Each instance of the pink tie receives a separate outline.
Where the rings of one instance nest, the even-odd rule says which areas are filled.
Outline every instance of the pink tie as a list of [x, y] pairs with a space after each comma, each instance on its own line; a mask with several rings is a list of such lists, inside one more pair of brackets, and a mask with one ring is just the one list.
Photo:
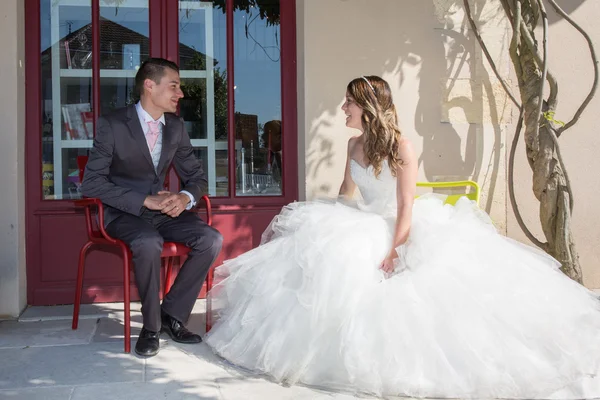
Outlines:
[[150, 150], [150, 152], [152, 152], [154, 148], [158, 138], [160, 131], [159, 132], [159, 127], [160, 121], [148, 121], [147, 124], [148, 122], [149, 129], [146, 135], [147, 142]]

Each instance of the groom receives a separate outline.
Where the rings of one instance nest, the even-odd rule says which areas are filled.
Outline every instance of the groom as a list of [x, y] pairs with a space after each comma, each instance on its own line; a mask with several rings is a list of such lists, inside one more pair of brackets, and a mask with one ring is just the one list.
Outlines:
[[[165, 332], [175, 341], [185, 343], [200, 343], [202, 337], [189, 331], [185, 326], [208, 271], [221, 249], [222, 237], [219, 232], [206, 224], [190, 210], [207, 191], [207, 180], [200, 162], [195, 156], [182, 120], [174, 114], [179, 100], [183, 95], [180, 85], [179, 68], [174, 62], [158, 58], [150, 58], [142, 64], [135, 77], [135, 86], [141, 98], [138, 103], [115, 111], [98, 119], [96, 135], [84, 176], [82, 190], [83, 196], [100, 198], [105, 206], [106, 233], [127, 243], [132, 253], [135, 279], [142, 303], [143, 327], [135, 347], [136, 354], [152, 357], [158, 353], [160, 332]], [[164, 241], [180, 242], [192, 248], [171, 289], [161, 304], [159, 296], [162, 245]], [[184, 185], [182, 192], [172, 193], [163, 191], [165, 176], [172, 163]]]

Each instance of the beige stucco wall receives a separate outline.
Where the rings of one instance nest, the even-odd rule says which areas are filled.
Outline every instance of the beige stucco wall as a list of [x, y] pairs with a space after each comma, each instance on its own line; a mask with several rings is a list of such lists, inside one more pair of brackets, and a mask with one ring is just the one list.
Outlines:
[[0, 60], [0, 80], [3, 86], [0, 98], [0, 132], [1, 136], [0, 155], [0, 204], [1, 208], [0, 221], [0, 317], [17, 317], [26, 304], [25, 241], [24, 148], [25, 128], [24, 33], [24, 12], [22, 0], [3, 0], [0, 10], [0, 46], [2, 53]]
[[[381, 76], [391, 84], [404, 134], [411, 139], [419, 155], [420, 181], [451, 180], [469, 178], [483, 185], [482, 207], [491, 215], [501, 232], [523, 241], [523, 236], [516, 225], [507, 199], [506, 180], [507, 139], [512, 139], [517, 114], [485, 61], [480, 49], [468, 28], [460, 0], [297, 0], [300, 122], [300, 160], [304, 159], [305, 181], [300, 184], [308, 199], [336, 195], [342, 179], [346, 141], [354, 132], [345, 127], [341, 106], [347, 82], [357, 76], [372, 74]], [[600, 288], [599, 230], [593, 221], [600, 221], [600, 211], [591, 207], [594, 196], [598, 198], [600, 186], [592, 171], [600, 162], [593, 152], [600, 144], [594, 133], [591, 111], [586, 114], [579, 125], [563, 138], [566, 161], [571, 171], [577, 204], [574, 229], [580, 252], [587, 287]], [[573, 34], [564, 24], [552, 24], [559, 31], [552, 34], [553, 46], [568, 46], [571, 57], [559, 59], [557, 47], [552, 47], [554, 62], [561, 65], [555, 69], [559, 78], [570, 78], [562, 90], [567, 114], [576, 100], [584, 97], [585, 88], [575, 86], [589, 81], [591, 70], [578, 64], [584, 54], [583, 42], [566, 39], [566, 31]], [[515, 82], [508, 56], [509, 24], [503, 19], [498, 1], [471, 1], [486, 41], [503, 77], [510, 83]], [[533, 197], [530, 193], [530, 172], [526, 162], [519, 162], [517, 170], [518, 198], [528, 221], [538, 225]], [[600, 29], [593, 26], [592, 21], [600, 17], [600, 5], [574, 0], [568, 7], [600, 43]], [[589, 107], [597, 110], [599, 98]], [[519, 160], [525, 161], [521, 148]], [[583, 218], [583, 210], [590, 214]]]
[[[303, 75], [299, 77], [299, 89], [304, 97], [304, 114], [300, 116], [305, 125], [306, 191], [307, 198], [336, 195], [342, 178], [346, 141], [354, 132], [344, 127], [344, 116], [341, 108], [347, 82], [360, 75], [375, 74], [387, 79], [392, 88], [403, 132], [411, 140], [420, 156], [420, 180], [434, 181], [441, 180], [473, 179], [482, 184], [486, 191], [481, 205], [489, 211], [501, 230], [505, 229], [506, 214], [505, 181], [505, 139], [507, 128], [512, 122], [512, 110], [494, 78], [490, 78], [482, 62], [481, 54], [472, 37], [467, 34], [460, 9], [450, 7], [452, 2], [412, 0], [329, 0], [324, 2], [313, 0], [298, 0], [297, 13], [302, 16], [303, 25], [298, 25], [299, 45], [303, 45]], [[503, 39], [507, 33], [505, 23], [493, 19], [484, 33], [495, 37], [492, 53], [502, 54]], [[500, 60], [504, 71], [508, 71], [507, 60]], [[496, 105], [490, 109], [488, 98]]]

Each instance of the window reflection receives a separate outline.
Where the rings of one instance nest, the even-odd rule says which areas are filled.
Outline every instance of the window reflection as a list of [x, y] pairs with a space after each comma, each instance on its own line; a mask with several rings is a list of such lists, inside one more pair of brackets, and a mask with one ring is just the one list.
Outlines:
[[283, 155], [281, 145], [282, 138], [281, 109], [281, 80], [279, 12], [279, 0], [260, 1], [260, 6], [254, 1], [236, 0], [236, 10], [234, 16], [235, 70], [235, 112], [236, 134], [236, 167], [237, 174], [236, 189], [237, 195], [264, 196], [282, 195], [282, 169]]
[[228, 196], [227, 139], [227, 89], [226, 18], [222, 10], [214, 8], [212, 2], [196, 2], [179, 0], [179, 62], [184, 98], [180, 100], [180, 113], [197, 155], [202, 162], [208, 178], [209, 194], [213, 196]]
[[78, 155], [86, 154], [92, 142], [93, 135], [91, 61], [91, 1], [71, 1], [67, 4], [53, 0], [42, 0], [40, 17], [41, 31], [41, 81], [42, 93], [41, 104], [43, 124], [42, 129], [42, 186], [44, 199], [67, 199], [79, 197], [78, 189], [80, 184], [76, 159]]

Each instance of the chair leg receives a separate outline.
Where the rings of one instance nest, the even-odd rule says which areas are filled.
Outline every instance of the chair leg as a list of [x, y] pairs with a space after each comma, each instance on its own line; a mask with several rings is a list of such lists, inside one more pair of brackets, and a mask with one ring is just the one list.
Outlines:
[[93, 244], [92, 242], [87, 242], [80, 250], [78, 265], [77, 277], [76, 288], [76, 292], [74, 302], [73, 314], [72, 325], [72, 329], [75, 330], [78, 328], [78, 324], [83, 284], [84, 271], [85, 261], [86, 254], [88, 250]]
[[130, 319], [130, 268], [131, 260], [128, 249], [125, 245], [121, 245], [123, 251], [124, 261], [124, 319], [125, 317], [124, 326], [124, 349], [125, 353], [130, 353], [131, 342]]
[[211, 330], [212, 326], [212, 312], [211, 314], [212, 306], [212, 301], [210, 295], [209, 297], [209, 292], [212, 288], [214, 276], [214, 268], [211, 268], [207, 274], [206, 285], [206, 311], [205, 315], [206, 323], [205, 332], [207, 333]]
[[170, 291], [172, 284], [172, 273], [174, 257], [168, 257], [166, 261], [166, 273], [164, 285], [163, 298], [164, 299], [169, 291]]

